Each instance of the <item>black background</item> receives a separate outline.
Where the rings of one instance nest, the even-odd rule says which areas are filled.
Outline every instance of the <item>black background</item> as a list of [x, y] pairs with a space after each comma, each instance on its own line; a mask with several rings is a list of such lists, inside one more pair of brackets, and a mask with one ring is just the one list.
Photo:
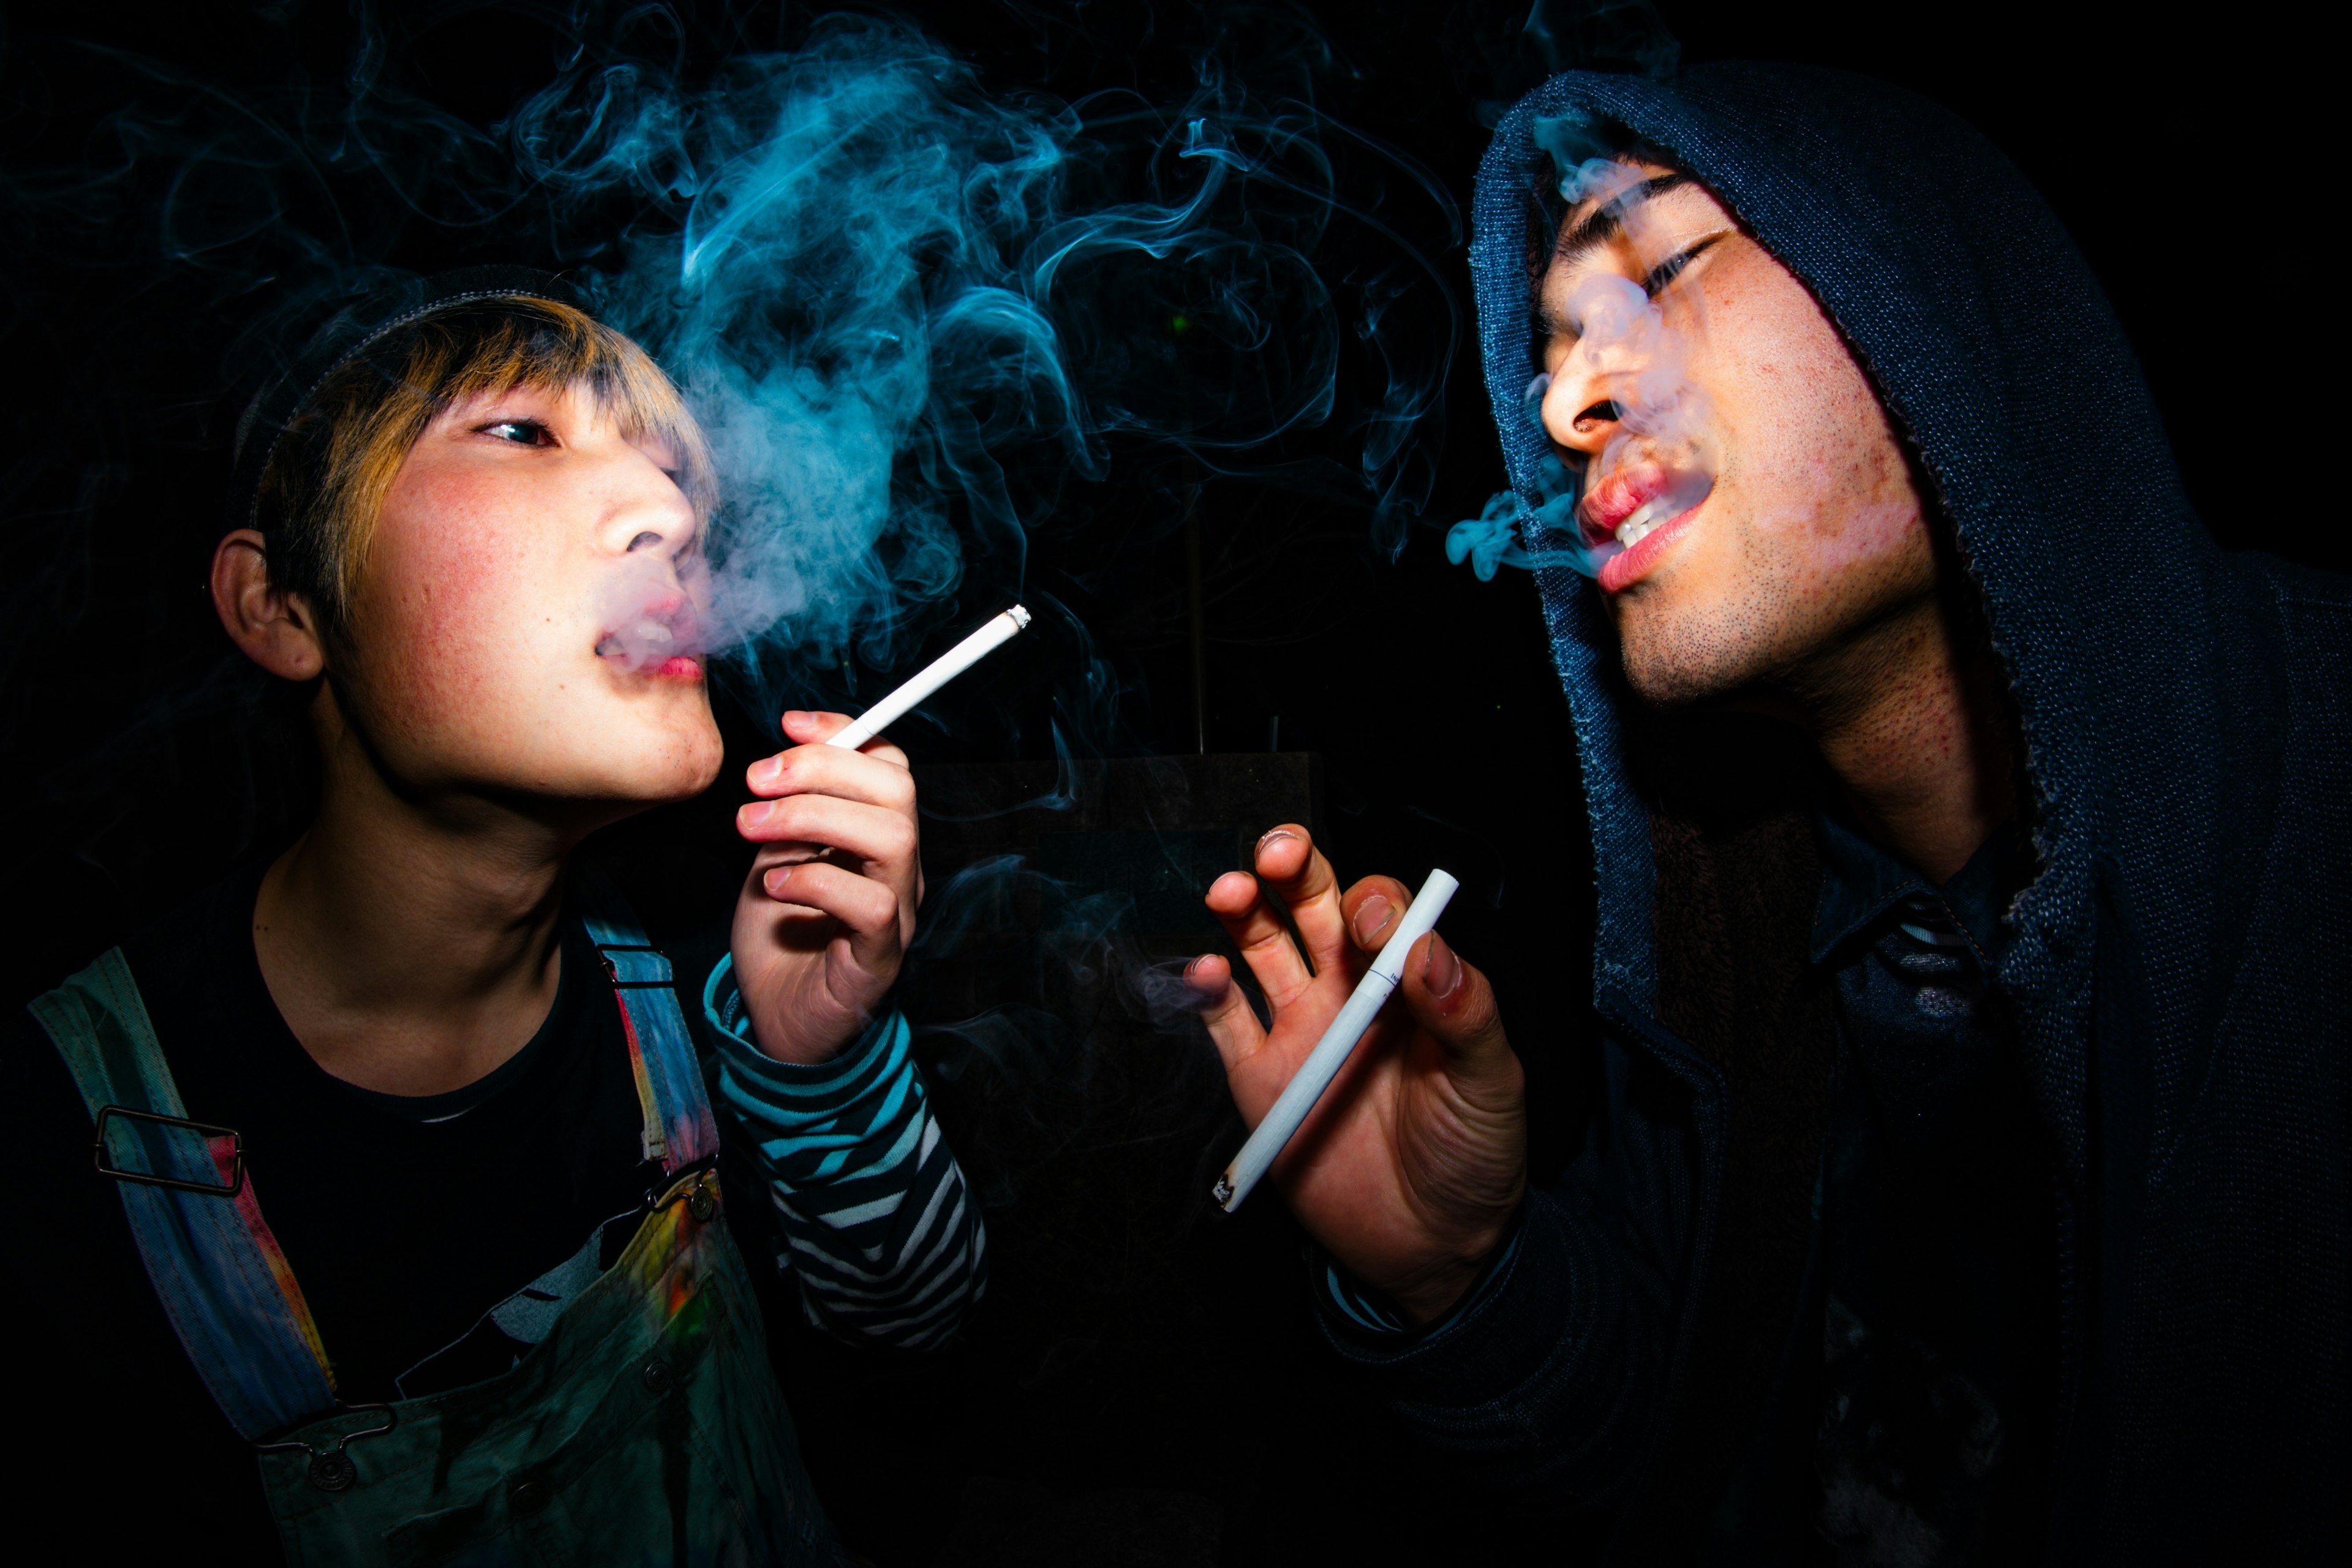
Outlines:
[[[853, 1356], [791, 1333], [779, 1347], [812, 1463], [852, 1543], [879, 1562], [1517, 1561], [1531, 1542], [1412, 1454], [1314, 1344], [1299, 1287], [1296, 1235], [1273, 1204], [1212, 1225], [1192, 1179], [1223, 1113], [1198, 1041], [1177, 1035], [1161, 1063], [1100, 1075], [1098, 1095], [1140, 1070], [1150, 1106], [1054, 1131], [1000, 1159], [994, 1288], [961, 1352], [920, 1366]], [[0, 714], [21, 937], [9, 952], [11, 994], [28, 996], [282, 831], [271, 769], [236, 700], [205, 699], [200, 675], [226, 651], [201, 593], [226, 467], [217, 354], [240, 304], [153, 281], [141, 261], [55, 251], [14, 205], [6, 342], [18, 405], [5, 500], [18, 558], [5, 584], [11, 659]], [[2043, 191], [2101, 277], [2157, 390], [2190, 493], [2221, 542], [2352, 568], [2326, 466], [2331, 254], [2308, 237], [2327, 201], [2309, 155], [2315, 51], [2255, 14], [2192, 32], [2006, 5], [1666, 5], [1685, 59], [1764, 58], [1830, 64], [1897, 80], [1985, 130]], [[1538, 1093], [1538, 1163], [1560, 1157], [1592, 915], [1574, 755], [1528, 580], [1508, 573], [1486, 584], [1444, 562], [1443, 531], [1502, 482], [1472, 343], [1465, 338], [1447, 391], [1448, 430], [1428, 515], [1392, 564], [1368, 547], [1362, 514], [1233, 481], [1206, 489], [1208, 749], [1297, 749], [1323, 756], [1327, 841], [1344, 875], [1448, 866], [1465, 881], [1448, 934], [1494, 975]], [[52, 15], [7, 39], [4, 132], [10, 171], [69, 166], [121, 88], [89, 41], [168, 63], [234, 97], [348, 61], [359, 24], [341, 6], [295, 5]], [[1485, 138], [1475, 106], [1512, 91], [1507, 5], [1374, 3], [1316, 8], [1334, 52], [1319, 107], [1410, 152], [1464, 204]], [[991, 87], [1181, 94], [1201, 27], [1185, 9], [1104, 3], [1082, 11], [965, 4], [900, 7], [980, 66]], [[1086, 540], [1041, 550], [1032, 572], [1078, 610], [1128, 684], [1119, 750], [1192, 750], [1180, 542], [1164, 527], [1106, 559]], [[411, 89], [478, 124], [492, 124], [551, 70], [551, 9], [402, 6], [394, 60]], [[706, 52], [790, 42], [803, 8], [694, 12]], [[1143, 457], [1083, 505], [1166, 505], [1166, 472]], [[388, 231], [387, 255], [427, 269], [458, 258], [417, 226]], [[709, 842], [710, 805], [642, 823], [635, 833]], [[1010, 700], [1025, 667], [1007, 662], [972, 699]], [[759, 728], [729, 710], [730, 752], [757, 754]], [[970, 1086], [945, 1086], [943, 1115], [970, 1115]], [[178, 721], [123, 731], [160, 702]], [[1460, 250], [1438, 259], [1467, 302]]]

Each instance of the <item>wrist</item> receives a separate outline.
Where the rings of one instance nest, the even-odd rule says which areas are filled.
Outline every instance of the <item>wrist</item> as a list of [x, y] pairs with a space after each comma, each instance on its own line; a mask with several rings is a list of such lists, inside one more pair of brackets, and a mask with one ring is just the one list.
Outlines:
[[822, 1040], [772, 1028], [756, 1016], [742, 991], [732, 953], [722, 955], [706, 980], [701, 999], [705, 1018], [712, 1028], [742, 1047], [783, 1068], [827, 1068], [858, 1052], [897, 1016], [886, 995], [871, 1016], [844, 1019], [842, 1026]]
[[1515, 1212], [1384, 1289], [1386, 1293], [1417, 1330], [1426, 1328], [1453, 1311], [1486, 1275], [1511, 1236]]

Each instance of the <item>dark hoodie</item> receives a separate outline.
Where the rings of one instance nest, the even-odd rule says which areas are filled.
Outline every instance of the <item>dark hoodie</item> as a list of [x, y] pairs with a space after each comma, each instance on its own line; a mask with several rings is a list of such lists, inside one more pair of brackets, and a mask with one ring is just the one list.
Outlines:
[[[1536, 371], [1529, 287], [1550, 240], [1538, 192], [1559, 178], [1534, 123], [1571, 112], [1668, 153], [1816, 293], [1903, 432], [1951, 537], [1946, 570], [1980, 602], [2026, 745], [2036, 871], [2011, 909], [1994, 988], [2045, 1132], [2057, 1224], [2050, 1558], [2063, 1562], [2317, 1561], [2344, 1548], [2347, 1455], [2347, 1014], [2352, 1003], [2352, 581], [2215, 547], [2188, 502], [2138, 368], [2089, 269], [2033, 190], [1981, 137], [1944, 111], [1881, 83], [1828, 71], [1725, 64], [1686, 71], [1675, 84], [1572, 72], [1548, 82], [1503, 120], [1479, 177], [1473, 260], [1487, 380], [1514, 487], [1535, 506], [1549, 443], [1524, 397]], [[1403, 1417], [1528, 1507], [1644, 1563], [1725, 1552], [1739, 1509], [1786, 1459], [1759, 1426], [1787, 1365], [1822, 1333], [1800, 1318], [1836, 1047], [1835, 1002], [1805, 962], [1821, 863], [1807, 763], [1760, 729], [1658, 721], [1629, 698], [1597, 590], [1565, 568], [1541, 568], [1538, 584], [1578, 738], [1597, 863], [1600, 1089], [1577, 1158], [1556, 1184], [1530, 1193], [1516, 1254], [1473, 1309], [1402, 1352], [1334, 1331], [1334, 1343], [1385, 1381]]]

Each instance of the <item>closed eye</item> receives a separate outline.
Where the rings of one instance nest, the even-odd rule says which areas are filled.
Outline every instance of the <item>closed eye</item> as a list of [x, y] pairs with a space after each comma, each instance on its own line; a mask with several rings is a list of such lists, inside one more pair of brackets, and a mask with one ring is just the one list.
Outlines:
[[557, 444], [553, 432], [545, 423], [533, 419], [512, 419], [494, 422], [477, 428], [477, 433], [489, 436], [496, 439], [530, 447], [551, 447]]
[[1706, 237], [1664, 260], [1647, 273], [1642, 281], [1645, 294], [1653, 298], [1682, 273], [1698, 256], [1725, 236], [1719, 233]]

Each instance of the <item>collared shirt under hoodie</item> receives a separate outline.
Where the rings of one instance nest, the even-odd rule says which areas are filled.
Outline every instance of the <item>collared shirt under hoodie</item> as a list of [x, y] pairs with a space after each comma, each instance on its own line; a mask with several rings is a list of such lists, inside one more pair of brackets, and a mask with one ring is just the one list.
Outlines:
[[1814, 1527], [1839, 1563], [1916, 1565], [2031, 1560], [2045, 1528], [2051, 1425], [2056, 1404], [2053, 1182], [2021, 1062], [1989, 985], [2005, 939], [2000, 912], [2018, 880], [2014, 833], [2001, 828], [1940, 889], [1826, 815], [1821, 821], [1823, 866], [1811, 960], [1832, 972], [1840, 1012], [1840, 1065], [1822, 1178], [1821, 1248], [1822, 1351]]

